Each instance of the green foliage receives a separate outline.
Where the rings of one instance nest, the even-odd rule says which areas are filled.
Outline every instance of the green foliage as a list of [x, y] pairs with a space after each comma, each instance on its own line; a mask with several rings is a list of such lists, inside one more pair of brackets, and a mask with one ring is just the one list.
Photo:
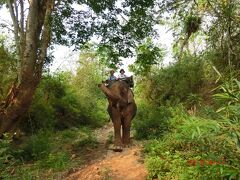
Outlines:
[[[76, 125], [79, 120], [80, 115], [79, 108], [79, 102], [73, 91], [69, 90], [71, 89], [70, 84], [67, 80], [69, 76], [65, 73], [61, 74], [62, 73], [51, 76], [44, 76], [34, 96], [32, 105], [31, 106], [26, 117], [25, 118], [29, 121], [24, 121], [22, 125], [26, 132], [31, 132], [36, 131], [40, 129], [48, 129], [57, 128], [62, 129], [71, 126]], [[68, 119], [64, 121], [62, 119]]]
[[79, 130], [75, 137], [75, 141], [74, 139], [71, 144], [72, 144], [73, 148], [73, 149], [77, 150], [81, 150], [82, 148], [88, 146], [86, 147], [96, 148], [98, 144], [97, 139], [96, 141], [96, 137], [93, 136], [91, 132], [88, 128], [84, 128], [83, 130], [82, 128], [80, 132]]
[[18, 145], [14, 143], [8, 135], [4, 139], [0, 140], [0, 178], [13, 179], [57, 179], [61, 177], [62, 172], [67, 172], [71, 168], [79, 167], [83, 162], [83, 158], [85, 154], [86, 149], [95, 149], [98, 143], [95, 137], [92, 133], [92, 129], [86, 128], [73, 128], [62, 131], [55, 132], [51, 131], [41, 131], [34, 135], [25, 139], [23, 144]]
[[39, 168], [49, 169], [53, 169], [57, 171], [63, 170], [68, 166], [70, 159], [69, 154], [64, 152], [52, 152], [54, 153], [49, 153], [46, 157], [38, 161], [37, 162], [37, 166], [39, 166]]
[[228, 71], [230, 67], [237, 70], [239, 69], [239, 58], [240, 47], [238, 43], [239, 39], [240, 39], [239, 30], [238, 10], [240, 6], [240, 2], [226, 1], [218, 1], [209, 4], [209, 9], [214, 16], [212, 24], [206, 33], [209, 37], [207, 40], [208, 47], [207, 45], [206, 53], [210, 56], [212, 61], [217, 68], [222, 72]]
[[96, 84], [100, 82], [100, 74], [96, 73], [95, 69], [93, 69], [97, 67], [95, 65], [91, 65], [86, 67], [82, 66], [75, 78], [70, 76], [74, 76], [69, 73], [60, 73], [53, 75], [44, 76], [34, 96], [33, 102], [30, 108], [26, 117], [27, 121], [23, 121], [22, 126], [25, 132], [31, 132], [36, 131], [40, 129], [58, 129], [60, 130], [74, 126], [79, 127], [80, 125], [84, 125], [96, 127], [97, 126], [101, 126], [107, 118], [107, 114], [105, 108], [106, 102], [104, 98], [98, 98], [103, 96], [97, 87]]
[[103, 75], [104, 66], [100, 63], [97, 61], [97, 57], [93, 55], [95, 52], [91, 50], [89, 51], [84, 50], [81, 54], [79, 64], [80, 62], [80, 66], [77, 70], [77, 74], [73, 79], [73, 85], [81, 105], [81, 110], [86, 116], [89, 120], [89, 124], [93, 126], [101, 126], [104, 122], [104, 121], [108, 119], [108, 116], [106, 112], [107, 102], [104, 95], [99, 89], [97, 85], [107, 76]]
[[[105, 51], [110, 65], [115, 65], [120, 62], [120, 57], [128, 57], [133, 55], [134, 47], [136, 47], [138, 43], [145, 38], [153, 34], [154, 17], [153, 12], [149, 11], [154, 7], [154, 1], [129, 1], [129, 0], [116, 3], [116, 0], [100, 1], [102, 2], [93, 0], [84, 2], [79, 2], [76, 0], [70, 2], [66, 0], [61, 0], [58, 4], [52, 16], [52, 20], [53, 42], [68, 45], [73, 45], [79, 48], [80, 47], [90, 40], [93, 35], [100, 37], [100, 42], [99, 44], [101, 51]], [[71, 5], [80, 3], [83, 8], [80, 10]]]
[[7, 4], [7, 0], [0, 0], [0, 10], [3, 4], [4, 5], [6, 2]]
[[188, 16], [185, 19], [184, 23], [184, 27], [186, 34], [190, 37], [191, 35], [199, 30], [201, 22], [201, 18], [197, 16], [193, 16], [192, 14]]
[[191, 106], [196, 105], [200, 105], [203, 100], [200, 94], [190, 94], [187, 99], [186, 103]]
[[155, 104], [159, 105], [166, 104], [175, 104], [186, 101], [188, 98], [189, 105], [193, 103], [190, 99], [193, 94], [196, 96], [194, 101], [201, 99], [200, 95], [196, 95], [199, 93], [200, 89], [203, 84], [205, 78], [204, 67], [204, 63], [200, 59], [192, 57], [188, 57], [182, 62], [173, 64], [165, 68], [161, 69], [153, 69], [151, 75], [142, 78], [140, 84], [139, 89], [142, 93], [141, 97], [143, 97], [148, 101]]
[[[102, 79], [102, 66], [93, 59], [89, 59], [89, 57], [95, 58], [91, 51], [87, 52], [80, 57], [80, 66], [76, 75], [66, 72], [57, 73], [52, 75], [44, 75], [41, 82], [38, 87], [34, 96], [33, 102], [24, 120], [21, 125], [22, 128], [30, 138], [24, 136], [23, 141], [19, 141], [20, 145], [16, 144], [16, 148], [22, 151], [8, 152], [4, 158], [9, 155], [9, 160], [7, 164], [3, 164], [5, 169], [0, 176], [13, 178], [18, 177], [30, 179], [55, 177], [55, 173], [66, 170], [71, 167], [79, 166], [83, 161], [82, 154], [86, 153], [86, 149], [96, 148], [98, 143], [90, 128], [86, 127], [95, 127], [103, 125], [107, 118], [106, 106], [107, 102], [97, 85]], [[84, 127], [79, 129], [75, 127]], [[9, 145], [9, 149], [13, 147]], [[13, 161], [14, 165], [10, 165]], [[57, 130], [64, 130], [60, 132]], [[10, 162], [10, 155], [12, 157]]]
[[6, 40], [6, 38], [5, 37], [1, 37], [1, 34], [0, 37], [0, 75], [1, 73], [0, 80], [0, 101], [3, 100], [8, 92], [8, 88], [9, 89], [12, 82], [16, 77], [16, 69], [17, 59], [16, 61], [14, 52], [11, 51], [10, 47], [9, 47], [5, 44]]
[[216, 120], [221, 119], [221, 118], [220, 114], [216, 112], [216, 108], [212, 106], [206, 105], [204, 106], [200, 106], [202, 107], [198, 110], [197, 115], [204, 118], [208, 119], [212, 119]]
[[119, 55], [113, 47], [109, 45], [103, 44], [104, 45], [99, 45], [97, 50], [97, 54], [99, 57], [100, 62], [105, 65], [109, 67], [110, 68], [116, 68], [116, 65], [119, 61], [120, 63]]
[[148, 179], [155, 178], [162, 179], [162, 178], [182, 179], [195, 178], [197, 174], [197, 171], [193, 172], [195, 171], [191, 170], [186, 173], [188, 175], [182, 174], [182, 171], [185, 171], [186, 166], [186, 162], [185, 159], [178, 154], [176, 153], [175, 155], [171, 156], [169, 152], [166, 152], [162, 154], [163, 156], [164, 157], [155, 156], [149, 157], [146, 161], [147, 168], [149, 173], [148, 175]]
[[154, 45], [152, 41], [148, 38], [144, 44], [139, 45], [137, 49], [136, 48], [136, 53], [137, 55], [135, 63], [131, 66], [130, 67], [133, 72], [137, 74], [145, 74], [149, 72], [150, 72], [152, 65], [160, 65], [163, 59], [164, 53], [163, 49], [160, 48]]
[[8, 152], [9, 152], [11, 148], [10, 147], [11, 137], [10, 139], [8, 134], [5, 134], [3, 138], [4, 139], [0, 139], [0, 161], [1, 169], [4, 164], [4, 161], [8, 160], [8, 159], [12, 157], [9, 154], [8, 156]]
[[239, 122], [240, 120], [240, 81], [234, 78], [233, 78], [228, 81], [225, 82], [216, 89], [220, 92], [214, 95], [214, 96], [218, 103], [220, 107], [217, 112], [221, 113], [222, 114], [227, 118], [229, 118], [234, 121]]
[[164, 135], [168, 130], [168, 123], [169, 119], [172, 116], [170, 111], [165, 107], [164, 106], [160, 107], [156, 107], [145, 104], [141, 104], [141, 105], [138, 109], [138, 113], [136, 117], [133, 122], [133, 127], [135, 130], [135, 137], [138, 139], [143, 139], [158, 138]]
[[41, 159], [47, 156], [51, 151], [53, 147], [52, 143], [50, 138], [51, 132], [40, 131], [40, 132], [34, 135], [30, 138], [25, 146], [24, 148], [23, 146], [23, 154], [24, 158], [29, 160], [32, 159], [36, 160]]
[[[55, 115], [55, 111], [53, 107], [49, 104], [46, 104], [44, 100], [45, 99], [39, 99], [38, 101], [34, 101], [29, 111], [28, 118], [29, 118], [28, 123], [29, 124], [25, 124], [25, 132], [37, 130], [42, 128], [49, 129], [53, 128], [56, 123]], [[43, 115], [44, 113], [44, 117]]]
[[200, 179], [209, 178], [213, 179], [226, 178], [233, 178], [237, 179], [240, 175], [238, 170], [239, 168], [240, 160], [238, 155], [240, 148], [235, 138], [231, 134], [236, 131], [232, 129], [239, 129], [239, 126], [235, 124], [231, 124], [228, 120], [218, 120], [218, 121], [193, 117], [189, 117], [180, 111], [172, 109], [176, 112], [172, 112], [175, 116], [171, 119], [170, 125], [171, 133], [169, 133], [160, 140], [154, 140], [145, 145], [146, 160], [149, 173], [149, 178], [158, 177], [158, 179], [166, 178], [183, 179]]
[[0, 178], [6, 178], [8, 177], [8, 173], [12, 170], [12, 168], [16, 162], [16, 160], [14, 156], [13, 155], [13, 151], [14, 151], [11, 146], [11, 144], [12, 140], [10, 135], [6, 133], [2, 139], [0, 139]]

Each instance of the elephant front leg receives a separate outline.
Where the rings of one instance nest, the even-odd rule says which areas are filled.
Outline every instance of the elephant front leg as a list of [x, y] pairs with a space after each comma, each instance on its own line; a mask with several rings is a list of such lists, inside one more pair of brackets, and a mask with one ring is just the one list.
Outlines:
[[121, 133], [121, 122], [120, 118], [116, 118], [118, 119], [113, 119], [114, 131], [114, 146], [113, 150], [117, 152], [121, 152], [123, 150], [122, 146]]
[[125, 111], [124, 110], [123, 117], [124, 117], [122, 127], [123, 134], [122, 139], [122, 143], [123, 141], [124, 146], [129, 146], [130, 144], [130, 134], [131, 122], [134, 117], [136, 114], [137, 108], [135, 103], [130, 103], [132, 104], [129, 104]]
[[123, 145], [126, 147], [130, 145], [130, 136], [131, 120], [132, 120], [131, 116], [129, 116], [125, 117], [125, 118], [122, 125], [122, 133], [123, 131], [122, 139]]
[[119, 152], [123, 151], [122, 150], [122, 146], [121, 133], [121, 119], [119, 111], [115, 107], [109, 106], [108, 109], [109, 114], [112, 120], [114, 128], [114, 146], [113, 150]]

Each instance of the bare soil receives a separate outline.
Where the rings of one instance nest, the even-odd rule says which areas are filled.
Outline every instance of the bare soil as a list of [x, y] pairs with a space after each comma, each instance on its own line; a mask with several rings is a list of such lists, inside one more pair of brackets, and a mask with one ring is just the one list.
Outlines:
[[96, 135], [99, 145], [92, 153], [90, 151], [86, 158], [87, 162], [84, 166], [78, 169], [71, 173], [71, 171], [67, 177], [63, 179], [74, 180], [145, 180], [147, 176], [147, 172], [145, 168], [143, 159], [141, 156], [141, 151], [142, 147], [141, 143], [137, 142], [138, 141], [133, 140], [131, 147], [123, 149], [123, 152], [113, 152], [111, 149], [112, 144], [111, 143], [111, 137], [113, 133], [112, 122], [101, 128], [95, 131]]

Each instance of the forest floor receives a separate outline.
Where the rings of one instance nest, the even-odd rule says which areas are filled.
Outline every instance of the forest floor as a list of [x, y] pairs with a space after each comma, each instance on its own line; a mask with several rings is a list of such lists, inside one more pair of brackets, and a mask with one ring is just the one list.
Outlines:
[[113, 127], [112, 123], [108, 123], [108, 124], [101, 128], [95, 131], [96, 137], [99, 143], [98, 147], [90, 152], [86, 153], [85, 160], [86, 163], [81, 167], [72, 171], [73, 172], [69, 171], [68, 175], [63, 179], [74, 180], [107, 180], [145, 180], [147, 176], [147, 172], [144, 165], [144, 162], [141, 150], [142, 150], [142, 143], [132, 139], [132, 145], [128, 148], [124, 148], [122, 152], [114, 152], [111, 149], [112, 145], [111, 142], [113, 131]]

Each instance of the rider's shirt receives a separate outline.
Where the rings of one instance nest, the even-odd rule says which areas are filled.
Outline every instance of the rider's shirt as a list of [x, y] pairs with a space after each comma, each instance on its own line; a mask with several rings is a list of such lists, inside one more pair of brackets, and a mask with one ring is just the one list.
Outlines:
[[118, 77], [118, 79], [123, 79], [127, 77], [125, 74], [119, 74]]
[[114, 76], [110, 76], [109, 79], [111, 81], [115, 81], [117, 78], [113, 75]]

